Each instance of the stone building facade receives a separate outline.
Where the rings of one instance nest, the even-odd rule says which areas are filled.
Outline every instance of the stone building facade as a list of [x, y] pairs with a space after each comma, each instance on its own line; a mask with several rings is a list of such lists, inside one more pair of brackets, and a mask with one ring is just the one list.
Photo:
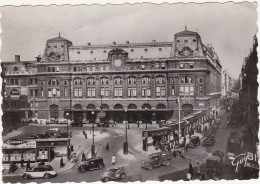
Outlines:
[[212, 45], [203, 44], [200, 35], [196, 32], [185, 30], [175, 34], [173, 40], [169, 42], [158, 42], [154, 40], [149, 43], [133, 43], [127, 42], [123, 44], [111, 43], [113, 44], [95, 45], [73, 46], [72, 42], [60, 36], [47, 40], [43, 55], [33, 62], [19, 61], [2, 63], [4, 83], [5, 83], [3, 93], [5, 101], [5, 113], [10, 109], [11, 100], [7, 100], [14, 92], [18, 95], [27, 94], [29, 107], [25, 109], [26, 115], [30, 112], [30, 116], [37, 119], [68, 118], [78, 121], [91, 120], [93, 113], [96, 119], [96, 113], [101, 111], [106, 112], [106, 118], [121, 122], [126, 115], [128, 120], [133, 122], [147, 120], [174, 120], [178, 119], [179, 104], [177, 99], [180, 97], [181, 117], [187, 116], [195, 112], [204, 112], [208, 116], [212, 115], [219, 109], [221, 94], [221, 79], [222, 67], [218, 57]]

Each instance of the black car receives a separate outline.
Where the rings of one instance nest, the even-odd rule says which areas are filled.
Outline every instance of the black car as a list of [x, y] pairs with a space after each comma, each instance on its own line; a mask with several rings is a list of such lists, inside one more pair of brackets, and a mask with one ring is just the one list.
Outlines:
[[88, 159], [78, 166], [78, 171], [84, 173], [87, 171], [93, 170], [102, 169], [105, 167], [103, 160], [103, 158], [101, 157], [98, 157], [94, 158]]
[[199, 145], [200, 145], [200, 140], [199, 136], [191, 136], [190, 141], [195, 147]]

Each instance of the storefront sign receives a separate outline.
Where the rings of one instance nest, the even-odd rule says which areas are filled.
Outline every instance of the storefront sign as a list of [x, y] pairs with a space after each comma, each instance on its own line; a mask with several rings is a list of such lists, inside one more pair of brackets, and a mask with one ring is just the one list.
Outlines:
[[[234, 171], [238, 172], [238, 167], [243, 164], [244, 167], [250, 167], [259, 169], [259, 165], [257, 164], [258, 162], [258, 156], [259, 155], [255, 154], [249, 152], [246, 154], [241, 154], [236, 156], [231, 163], [232, 163], [233, 166], [236, 166], [236, 170]], [[252, 161], [254, 162], [249, 162], [247, 161]]]
[[165, 129], [167, 128], [163, 129], [157, 129], [145, 131], [143, 131], [142, 135], [143, 133], [143, 137], [152, 137], [156, 136], [169, 135], [171, 130], [170, 128]]
[[2, 144], [2, 149], [21, 149], [32, 148], [36, 148], [36, 142], [34, 141], [24, 141], [19, 144], [16, 142], [16, 144], [10, 144], [9, 142], [5, 143]]

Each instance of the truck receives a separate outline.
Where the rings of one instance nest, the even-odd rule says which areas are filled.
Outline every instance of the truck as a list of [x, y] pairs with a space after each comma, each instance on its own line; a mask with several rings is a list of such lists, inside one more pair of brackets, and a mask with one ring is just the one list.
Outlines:
[[154, 168], [162, 166], [162, 165], [167, 166], [169, 165], [172, 158], [172, 152], [170, 151], [166, 152], [160, 152], [154, 153], [149, 155], [149, 159], [151, 160], [144, 162], [143, 160], [141, 167], [148, 170], [152, 170]]

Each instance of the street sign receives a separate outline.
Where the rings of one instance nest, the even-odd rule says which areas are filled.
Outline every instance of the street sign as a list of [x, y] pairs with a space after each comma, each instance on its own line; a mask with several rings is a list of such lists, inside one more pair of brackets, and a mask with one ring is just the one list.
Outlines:
[[99, 112], [98, 114], [97, 112], [97, 117], [102, 118], [103, 118], [107, 115], [106, 114], [105, 112]]

